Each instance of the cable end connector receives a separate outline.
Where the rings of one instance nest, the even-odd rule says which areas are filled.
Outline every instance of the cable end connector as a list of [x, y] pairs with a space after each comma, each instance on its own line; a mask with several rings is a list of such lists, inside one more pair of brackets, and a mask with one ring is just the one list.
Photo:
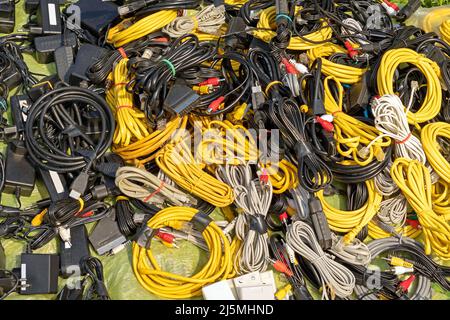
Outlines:
[[89, 175], [85, 172], [83, 170], [73, 182], [70, 189], [69, 197], [78, 200], [86, 191], [89, 179]]

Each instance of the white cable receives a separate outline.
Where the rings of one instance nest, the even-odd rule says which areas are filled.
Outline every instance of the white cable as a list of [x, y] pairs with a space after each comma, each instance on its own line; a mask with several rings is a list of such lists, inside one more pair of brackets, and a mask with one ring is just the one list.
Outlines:
[[351, 264], [367, 266], [371, 260], [371, 256], [370, 251], [366, 244], [365, 244], [356, 238], [349, 244], [345, 244], [342, 236], [338, 236], [332, 233], [332, 239], [333, 243], [331, 248], [329, 250], [332, 254], [347, 262]]
[[375, 118], [375, 126], [379, 131], [395, 140], [395, 156], [404, 158], [417, 160], [424, 164], [426, 163], [426, 158], [420, 139], [413, 135], [410, 130], [407, 118], [407, 111], [399, 97], [395, 95], [388, 94], [379, 98], [375, 98], [372, 103], [372, 112]]
[[398, 192], [399, 191], [399, 187], [395, 184], [390, 174], [390, 169], [392, 166], [392, 161], [390, 161], [386, 167], [377, 175], [375, 176], [374, 180], [375, 184], [375, 188], [378, 193], [384, 196], [390, 196]]
[[323, 251], [317, 240], [313, 229], [307, 224], [301, 221], [294, 221], [287, 230], [286, 241], [290, 247], [301, 256], [309, 261], [313, 264], [320, 276], [322, 284], [322, 299], [330, 300], [329, 292], [331, 293], [331, 297], [336, 296], [341, 298], [345, 298], [351, 295], [355, 287], [355, 276], [350, 270], [341, 264], [335, 261], [327, 254]]
[[197, 203], [196, 199], [180, 190], [171, 183], [166, 183], [167, 176], [164, 181], [146, 170], [130, 166], [125, 166], [117, 169], [115, 183], [116, 185], [124, 195], [141, 200], [141, 201], [154, 204], [159, 207], [166, 205], [183, 206], [187, 205], [191, 206]]
[[273, 189], [270, 181], [266, 184], [262, 184], [258, 178], [253, 179], [252, 169], [249, 164], [235, 166], [227, 165], [217, 167], [216, 174], [218, 179], [228, 184], [233, 188], [236, 206], [242, 210], [236, 220], [235, 231], [236, 235], [243, 243], [238, 254], [240, 259], [235, 258], [239, 268], [237, 268], [240, 274], [250, 273], [257, 271], [263, 272], [267, 269], [270, 257], [268, 243], [268, 233], [261, 234], [250, 228], [251, 220], [259, 215], [265, 219], [271, 203]]
[[[361, 24], [356, 20], [352, 18], [347, 18], [341, 21], [344, 26], [341, 27], [341, 31], [343, 35], [350, 35], [357, 34], [358, 36], [359, 37], [355, 37], [355, 41], [362, 45], [370, 43], [367, 41], [360, 38], [362, 38], [366, 39], [366, 36], [361, 34], [363, 30], [363, 28]], [[351, 28], [346, 28], [345, 26], [349, 27]]]
[[204, 33], [213, 34], [218, 34], [222, 25], [225, 23], [225, 7], [222, 5], [216, 7], [213, 5], [209, 5], [200, 11], [194, 16], [186, 16], [178, 17], [162, 29], [164, 32], [174, 39], [197, 30]]
[[403, 226], [406, 221], [407, 213], [407, 201], [403, 194], [401, 193], [393, 197], [383, 200], [380, 205], [380, 209], [377, 215], [382, 222], [400, 227]]

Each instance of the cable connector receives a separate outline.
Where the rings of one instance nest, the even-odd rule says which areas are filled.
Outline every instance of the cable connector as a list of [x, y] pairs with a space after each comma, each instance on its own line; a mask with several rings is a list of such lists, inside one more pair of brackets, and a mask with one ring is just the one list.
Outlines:
[[295, 75], [299, 73], [298, 71], [293, 64], [290, 63], [286, 58], [282, 58], [281, 63], [285, 66], [287, 74], [295, 74]]
[[211, 93], [213, 86], [208, 84], [202, 84], [204, 85], [193, 86], [192, 90], [193, 89], [196, 92], [201, 95], [205, 95]]
[[275, 293], [275, 296], [277, 300], [283, 300], [287, 297], [290, 291], [291, 293], [292, 287], [289, 283], [288, 285], [287, 285], [279, 290]]
[[421, 223], [417, 220], [410, 219], [406, 219], [406, 223], [408, 224], [415, 229], [420, 229], [423, 227], [419, 224]]
[[62, 227], [58, 227], [58, 233], [61, 239], [66, 245], [66, 247], [72, 247], [71, 240], [71, 232], [69, 228], [67, 228], [60, 226]]
[[344, 45], [347, 50], [347, 52], [348, 56], [352, 59], [355, 59], [358, 54], [359, 54], [358, 50], [354, 48], [350, 41], [346, 41], [345, 40]]
[[383, 0], [383, 2], [381, 2], [381, 6], [385, 9], [389, 16], [393, 17], [396, 16], [399, 10], [398, 6], [397, 5], [386, 0]]
[[266, 185], [268, 184], [269, 180], [269, 176], [266, 169], [263, 168], [261, 171], [258, 171], [258, 175], [260, 183], [265, 186]]
[[289, 61], [295, 68], [300, 74], [305, 74], [309, 73], [309, 70], [307, 66], [301, 63], [296, 62], [296, 60], [292, 59], [289, 60]]
[[329, 122], [325, 120], [321, 117], [317, 116], [316, 118], [316, 122], [320, 124], [323, 129], [328, 132], [332, 132], [334, 131], [334, 127], [333, 123]]
[[224, 102], [225, 98], [226, 97], [222, 96], [218, 98], [211, 102], [208, 108], [207, 112], [210, 113], [215, 112], [220, 109], [221, 109], [221, 104]]
[[206, 85], [217, 86], [221, 83], [220, 82], [224, 81], [224, 80], [217, 77], [211, 77], [213, 78], [208, 78], [208, 79], [198, 84], [198, 86], [204, 86]]
[[125, 5], [118, 7], [118, 12], [120, 16], [124, 16], [137, 11], [145, 7], [148, 3], [153, 2], [153, 1], [140, 0], [138, 1], [133, 1]]
[[285, 275], [290, 277], [293, 276], [293, 273], [286, 264], [279, 260], [277, 260], [269, 259], [274, 269], [279, 272], [285, 274]]
[[402, 293], [407, 293], [412, 284], [416, 278], [415, 274], [411, 275], [405, 280], [399, 283], [398, 288]]
[[414, 268], [407, 268], [399, 266], [396, 266], [389, 269], [389, 273], [390, 272], [396, 275], [402, 275], [408, 273], [412, 273], [414, 272]]
[[89, 179], [89, 175], [86, 172], [82, 171], [73, 182], [70, 189], [69, 197], [78, 200], [86, 191]]
[[393, 256], [388, 257], [390, 258], [382, 258], [387, 261], [388, 261], [389, 264], [393, 266], [399, 266], [407, 268], [412, 268], [414, 267], [412, 263], [404, 260], [401, 258]]
[[259, 109], [265, 102], [265, 97], [262, 91], [262, 90], [261, 86], [257, 85], [253, 86], [252, 87], [252, 105], [254, 109]]

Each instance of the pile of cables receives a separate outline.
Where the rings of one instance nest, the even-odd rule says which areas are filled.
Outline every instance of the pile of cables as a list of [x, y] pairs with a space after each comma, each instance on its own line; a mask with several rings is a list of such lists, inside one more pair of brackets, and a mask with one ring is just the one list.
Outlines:
[[[49, 0], [41, 0], [41, 5], [31, 12], [26, 33], [0, 36], [0, 240], [24, 243], [24, 259], [35, 259], [35, 250], [57, 250], [60, 267], [39, 271], [57, 281], [59, 275], [68, 278], [70, 269], [79, 273], [81, 288], [63, 287], [56, 299], [105, 300], [123, 298], [129, 290], [113, 290], [133, 283], [116, 276], [118, 255], [131, 257], [131, 271], [143, 290], [137, 291], [144, 298], [189, 299], [202, 297], [206, 299], [353, 300], [411, 300], [432, 298], [431, 286], [448, 294], [450, 246], [450, 10], [441, 7], [413, 26], [420, 1], [414, 0], [400, 6], [387, 0], [227, 0], [223, 1], [181, 0], [172, 1], [148, 0], [77, 2], [83, 11], [78, 24], [73, 21], [73, 6], [63, 4], [54, 30], [48, 31], [42, 11]], [[0, 269], [0, 299], [38, 286], [18, 269], [4, 271]], [[21, 262], [31, 275], [36, 263]], [[55, 68], [28, 63], [32, 59], [41, 64], [55, 62]], [[48, 287], [42, 293], [58, 293]]]

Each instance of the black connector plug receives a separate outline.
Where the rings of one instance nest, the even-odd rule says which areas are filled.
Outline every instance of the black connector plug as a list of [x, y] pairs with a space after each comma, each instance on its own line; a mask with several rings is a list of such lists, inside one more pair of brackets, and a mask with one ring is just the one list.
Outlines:
[[115, 212], [113, 209], [111, 214], [105, 217], [98, 222], [89, 237], [89, 241], [94, 248], [98, 255], [103, 255], [109, 253], [116, 253], [118, 249], [124, 246], [127, 240], [122, 234], [115, 220]]
[[163, 108], [170, 113], [182, 116], [190, 112], [190, 111], [196, 104], [200, 100], [200, 96], [193, 90], [188, 86], [184, 80], [176, 80], [172, 87], [170, 89], [164, 101]]
[[317, 197], [313, 197], [308, 200], [308, 204], [310, 211], [310, 216], [314, 230], [320, 245], [323, 250], [327, 250], [331, 248], [332, 244], [331, 232], [325, 214], [324, 214], [322, 205], [320, 201]]
[[15, 1], [13, 0], [5, 0], [7, 1], [2, 1], [2, 3], [0, 3], [0, 33], [9, 33], [13, 32], [15, 24]]
[[419, 0], [409, 0], [407, 4], [402, 8], [401, 8], [399, 12], [397, 13], [396, 18], [398, 21], [402, 22], [406, 20], [413, 15], [415, 11], [416, 12], [421, 5], [421, 1]]
[[70, 189], [69, 197], [74, 199], [78, 199], [83, 195], [84, 195], [87, 189], [89, 181], [89, 176], [87, 172], [82, 171], [75, 179], [72, 183]]

